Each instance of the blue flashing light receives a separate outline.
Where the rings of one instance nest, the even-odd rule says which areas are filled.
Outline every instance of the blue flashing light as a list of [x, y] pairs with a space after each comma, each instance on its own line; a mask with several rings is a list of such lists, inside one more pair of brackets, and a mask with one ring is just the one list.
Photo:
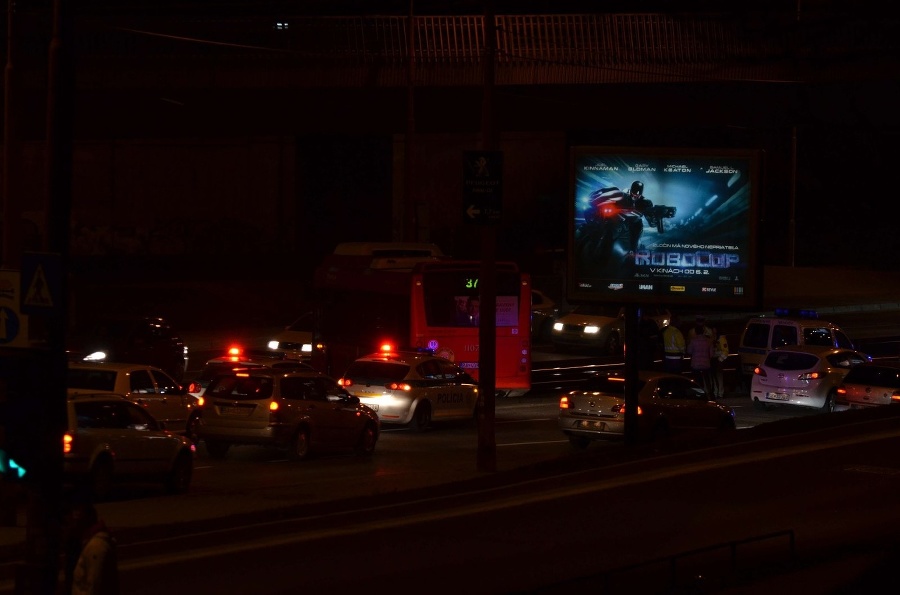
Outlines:
[[783, 317], [791, 317], [809, 319], [818, 319], [818, 314], [816, 310], [810, 309], [780, 308], [776, 308], [775, 311], [776, 316]]

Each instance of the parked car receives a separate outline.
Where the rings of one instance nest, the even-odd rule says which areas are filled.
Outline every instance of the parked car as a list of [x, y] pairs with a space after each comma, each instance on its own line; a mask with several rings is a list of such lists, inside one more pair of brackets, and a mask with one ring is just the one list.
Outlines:
[[838, 411], [900, 404], [900, 364], [894, 363], [871, 362], [860, 364], [854, 367], [847, 373], [842, 382], [837, 388], [834, 410]]
[[795, 345], [773, 349], [755, 369], [751, 381], [750, 396], [755, 406], [778, 405], [788, 404], [819, 409], [825, 412], [834, 411], [837, 389], [851, 368], [872, 360], [869, 356], [856, 350], [826, 346], [804, 345]]
[[197, 399], [203, 399], [206, 389], [211, 381], [219, 375], [242, 369], [258, 369], [263, 368], [277, 371], [304, 370], [312, 370], [313, 366], [292, 358], [287, 358], [284, 354], [275, 352], [246, 350], [238, 348], [229, 348], [229, 354], [208, 360], [196, 378], [187, 385], [187, 392]]
[[478, 397], [477, 384], [473, 377], [448, 359], [434, 355], [428, 351], [408, 351], [389, 348], [357, 359], [350, 365], [338, 382], [353, 395], [376, 412], [382, 423], [409, 425], [413, 430], [422, 431], [428, 428], [433, 421], [460, 420], [475, 420]]
[[531, 292], [531, 336], [535, 342], [549, 342], [551, 337], [552, 325], [556, 318], [560, 313], [560, 309], [555, 301], [541, 291], [533, 289]]
[[106, 392], [122, 395], [145, 408], [158, 420], [166, 424], [167, 429], [181, 433], [197, 443], [197, 428], [200, 424], [201, 406], [202, 402], [187, 392], [187, 388], [159, 368], [150, 365], [126, 363], [69, 362], [66, 383], [68, 395], [73, 395], [85, 393]]
[[247, 368], [216, 376], [206, 389], [203, 419], [199, 432], [208, 453], [214, 458], [224, 458], [232, 445], [259, 445], [286, 448], [290, 460], [304, 460], [317, 452], [351, 450], [362, 456], [372, 455], [380, 433], [380, 423], [375, 412], [339, 386], [335, 380], [314, 370], [301, 369], [283, 372], [264, 368]]
[[[710, 398], [701, 386], [687, 376], [653, 371], [639, 371], [637, 391], [638, 408], [637, 415], [637, 437], [645, 441], [664, 440], [674, 432], [697, 431], [723, 431], [736, 429], [733, 409]], [[587, 379], [581, 386], [562, 395], [559, 403], [558, 426], [574, 447], [585, 448], [594, 440], [618, 440], [624, 438], [625, 422], [626, 381], [623, 372], [597, 373]]]
[[180, 382], [184, 377], [189, 361], [188, 348], [181, 337], [163, 317], [139, 316], [137, 317], [111, 317], [93, 320], [72, 332], [66, 341], [69, 360], [106, 363], [117, 362], [139, 363], [154, 366], [163, 370]]
[[67, 481], [84, 484], [96, 498], [106, 498], [116, 482], [161, 482], [169, 493], [183, 493], [188, 491], [192, 477], [194, 445], [185, 437], [169, 431], [143, 408], [124, 396], [107, 393], [84, 393], [67, 397], [67, 428], [63, 438], [64, 462], [64, 475]]

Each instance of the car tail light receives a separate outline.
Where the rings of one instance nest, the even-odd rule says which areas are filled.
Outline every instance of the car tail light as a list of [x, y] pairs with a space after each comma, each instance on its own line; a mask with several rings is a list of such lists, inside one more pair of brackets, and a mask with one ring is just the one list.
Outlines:
[[279, 408], [279, 402], [272, 400], [269, 405], [269, 409], [270, 413], [272, 412], [276, 412]]
[[192, 381], [188, 386], [188, 392], [193, 393], [199, 392], [202, 390], [202, 386], [199, 382], [195, 381]]
[[338, 385], [343, 387], [345, 388], [349, 387], [353, 385], [353, 381], [350, 379], [346, 378], [342, 378], [337, 381]]
[[570, 404], [568, 396], [562, 396], [559, 403], [560, 410], [561, 409], [568, 409], [570, 408]]
[[65, 433], [62, 438], [63, 442], [63, 453], [66, 454], [70, 453], [72, 450], [72, 444], [74, 439], [71, 433]]
[[[621, 404], [613, 406], [612, 410], [614, 413], [618, 413], [625, 414], [625, 404]], [[637, 415], [642, 415], [643, 413], [642, 407], [638, 406], [637, 411]]]
[[890, 400], [891, 404], [900, 404], [900, 390], [895, 390], [891, 395], [891, 396]]
[[760, 367], [756, 367], [753, 371], [753, 374], [759, 376], [764, 377], [768, 376], [765, 370]]
[[410, 384], [406, 383], [395, 382], [391, 382], [384, 386], [388, 389], [393, 390], [410, 391], [412, 388]]
[[840, 386], [836, 388], [836, 394], [846, 396], [847, 392], [846, 388], [842, 386]]
[[821, 378], [825, 375], [819, 372], [810, 372], [799, 375], [799, 380], [816, 380]]

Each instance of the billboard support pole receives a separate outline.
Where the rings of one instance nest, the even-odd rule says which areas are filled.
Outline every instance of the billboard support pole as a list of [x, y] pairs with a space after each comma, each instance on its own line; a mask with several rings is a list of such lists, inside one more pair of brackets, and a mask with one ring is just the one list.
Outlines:
[[640, 350], [644, 347], [640, 343], [639, 323], [641, 315], [641, 311], [635, 304], [631, 303], [625, 306], [625, 341], [624, 345], [625, 363], [625, 410], [624, 441], [627, 446], [634, 446], [638, 441], [638, 418], [637, 414], [638, 400], [638, 360], [640, 356]]

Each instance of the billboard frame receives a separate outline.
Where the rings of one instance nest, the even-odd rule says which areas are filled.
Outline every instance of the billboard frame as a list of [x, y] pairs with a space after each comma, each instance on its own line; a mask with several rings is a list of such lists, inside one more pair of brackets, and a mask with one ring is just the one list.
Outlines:
[[[648, 304], [713, 308], [758, 308], [762, 297], [762, 268], [758, 240], [763, 151], [755, 149], [581, 145], [570, 147], [570, 172], [568, 202], [567, 296], [570, 301]], [[605, 206], [625, 204], [631, 183], [642, 180], [648, 190], [645, 194], [654, 207], [643, 211]], [[629, 232], [639, 239], [609, 241], [619, 232], [609, 232], [612, 212], [635, 231], [636, 221], [642, 221], [640, 231]]]

